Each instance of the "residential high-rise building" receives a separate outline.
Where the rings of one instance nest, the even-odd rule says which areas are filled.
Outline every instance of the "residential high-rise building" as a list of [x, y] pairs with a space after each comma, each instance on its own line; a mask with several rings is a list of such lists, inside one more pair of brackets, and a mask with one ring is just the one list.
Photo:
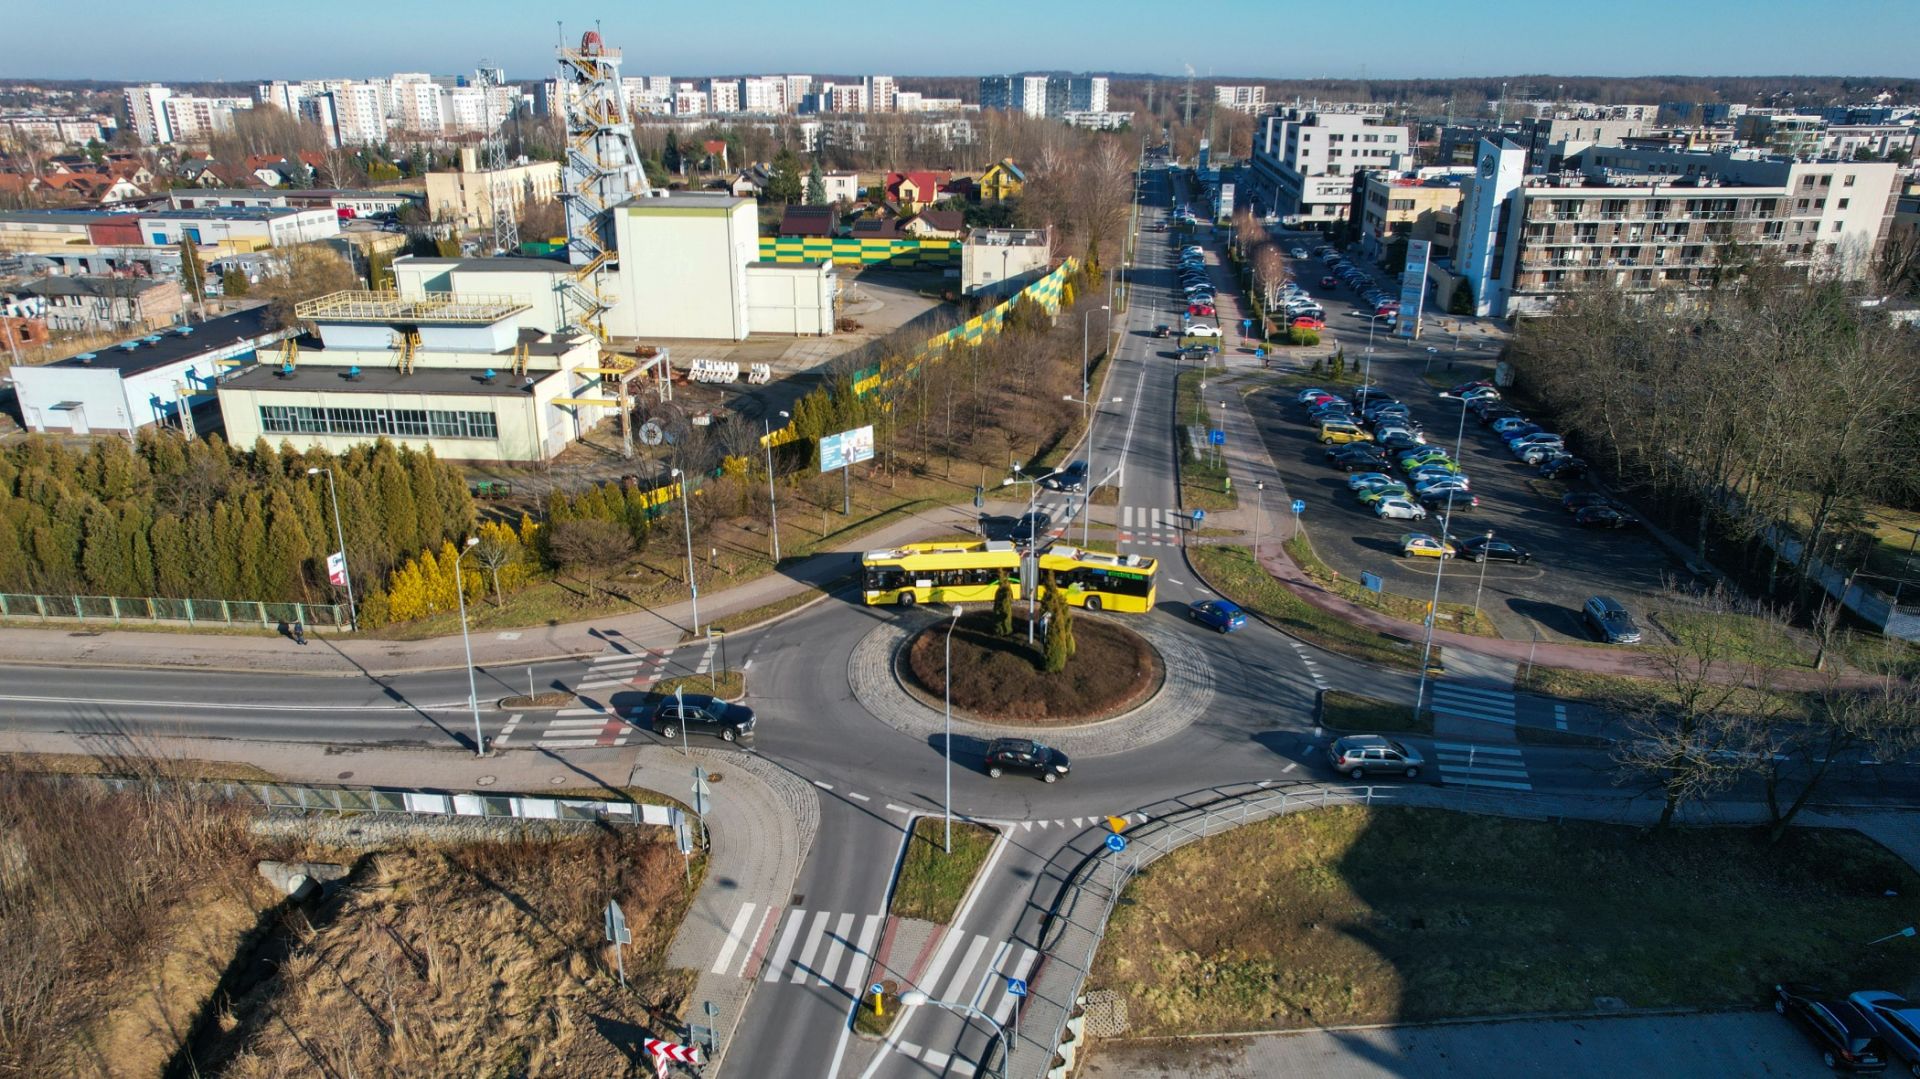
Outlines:
[[979, 104], [982, 110], [993, 110], [1010, 111], [1016, 109], [1018, 104], [1014, 78], [1006, 76], [986, 76], [979, 79]]
[[681, 82], [674, 85], [672, 97], [672, 113], [676, 116], [698, 116], [707, 114], [709, 110], [709, 102], [707, 93], [699, 89], [691, 82]]
[[897, 105], [896, 99], [898, 92], [896, 81], [892, 76], [872, 75], [865, 78], [864, 89], [865, 103], [869, 112], [889, 112], [896, 111]]
[[813, 76], [788, 74], [779, 77], [784, 81], [786, 87], [785, 94], [785, 107], [787, 111], [797, 111], [804, 97], [815, 89]]
[[1258, 113], [1265, 108], [1266, 87], [1262, 85], [1219, 85], [1214, 87], [1214, 99], [1217, 106], [1250, 113]]
[[315, 124], [324, 132], [330, 147], [340, 147], [342, 143], [339, 121], [333, 94], [324, 90], [317, 93], [303, 96], [299, 99], [296, 114], [301, 120]]
[[740, 106], [742, 111], [753, 114], [778, 114], [791, 111], [792, 107], [787, 96], [787, 80], [776, 75], [742, 78], [740, 85]]
[[822, 83], [818, 92], [822, 103], [821, 111], [837, 113], [860, 113], [868, 111], [868, 104], [865, 85], [858, 83], [848, 84]]
[[1066, 100], [1064, 110], [1049, 110], [1050, 116], [1066, 111], [1103, 113], [1108, 111], [1109, 78], [1096, 76], [1075, 76], [1065, 80]]
[[741, 112], [741, 81], [734, 79], [710, 79], [705, 82], [709, 108], [714, 114], [735, 114]]
[[1034, 117], [1045, 117], [1048, 111], [1048, 94], [1049, 78], [1044, 76], [1024, 76], [1016, 79], [1017, 98], [1016, 107], [1025, 114]]
[[145, 86], [131, 87], [124, 91], [123, 96], [130, 122], [142, 143], [150, 145], [173, 142], [173, 133], [166, 115], [165, 102], [173, 94], [170, 89], [157, 83]]

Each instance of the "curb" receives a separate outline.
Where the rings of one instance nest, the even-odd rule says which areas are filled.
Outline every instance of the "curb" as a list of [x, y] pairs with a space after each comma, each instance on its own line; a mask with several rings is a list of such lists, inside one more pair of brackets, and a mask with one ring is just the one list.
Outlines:
[[[295, 671], [276, 670], [269, 667], [242, 667], [194, 664], [128, 663], [108, 663], [91, 660], [55, 660], [32, 658], [7, 658], [7, 664], [57, 669], [130, 670], [181, 672], [204, 672], [251, 675], [278, 674], [291, 674], [303, 677], [334, 677], [345, 678], [384, 677], [466, 670], [465, 664], [342, 671], [337, 670]], [[588, 660], [599, 653], [590, 652], [569, 652], [527, 657], [514, 657], [510, 663], [515, 666], [583, 660]]]
[[[1123, 720], [1156, 701], [1166, 689], [1167, 679], [1166, 661], [1158, 649], [1144, 635], [1135, 633], [1152, 651], [1160, 672], [1158, 684], [1139, 701], [1112, 715], [1076, 723], [1065, 723], [1048, 726], [1018, 726], [987, 720], [963, 709], [954, 708], [954, 716], [974, 725], [1003, 733], [1009, 737], [1031, 737], [1048, 732], [1090, 732]], [[913, 683], [901, 669], [906, 660], [905, 654], [921, 631], [929, 627], [922, 627], [906, 637], [890, 656], [889, 669], [895, 683], [907, 696], [922, 706], [945, 711], [945, 700], [934, 701], [928, 692]], [[1077, 618], [1087, 614], [1084, 610], [1072, 616]]]
[[1333, 1024], [1306, 1027], [1207, 1032], [1184, 1035], [1157, 1035], [1100, 1039], [1109, 1044], [1176, 1044], [1202, 1041], [1265, 1036], [1284, 1037], [1328, 1033], [1345, 1033], [1387, 1030], [1411, 1030], [1521, 1022], [1625, 1019], [1746, 1013], [1761, 1014], [1771, 1009], [1739, 1004], [1629, 1008], [1610, 1010], [1595, 1009], [1558, 1012], [1524, 1012], [1500, 1015], [1454, 1017], [1401, 1023]]

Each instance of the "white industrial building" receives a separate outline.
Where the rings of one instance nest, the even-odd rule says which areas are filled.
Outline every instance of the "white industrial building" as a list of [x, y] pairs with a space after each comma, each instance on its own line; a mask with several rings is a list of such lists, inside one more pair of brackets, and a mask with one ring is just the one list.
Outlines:
[[125, 434], [154, 423], [179, 423], [182, 402], [197, 403], [209, 400], [221, 375], [231, 368], [224, 361], [247, 361], [258, 350], [288, 336], [275, 323], [268, 308], [260, 307], [195, 324], [183, 325], [41, 366], [18, 365], [11, 371], [26, 427], [29, 431], [80, 434], [107, 432]]
[[186, 210], [160, 210], [140, 215], [140, 231], [149, 244], [171, 246], [187, 241], [199, 245], [231, 244], [240, 248], [280, 247], [336, 237], [340, 232], [338, 214], [333, 209], [257, 206]]
[[977, 228], [969, 234], [961, 248], [961, 277], [963, 293], [970, 296], [981, 291], [1004, 296], [1044, 276], [1051, 267], [1051, 237], [1049, 229], [1011, 229]]

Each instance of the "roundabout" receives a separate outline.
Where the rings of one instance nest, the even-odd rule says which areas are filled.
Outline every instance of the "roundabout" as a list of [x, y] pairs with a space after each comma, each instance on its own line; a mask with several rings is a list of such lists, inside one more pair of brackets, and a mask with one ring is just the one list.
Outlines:
[[[1164, 666], [1150, 643], [1116, 620], [1078, 617], [1073, 623], [1077, 649], [1063, 671], [1048, 673], [1043, 670], [1044, 652], [1038, 641], [1028, 644], [1024, 622], [1015, 622], [1012, 634], [997, 634], [992, 612], [982, 611], [962, 616], [948, 635], [946, 619], [926, 627], [900, 651], [901, 675], [915, 692], [943, 699], [950, 684], [955, 713], [992, 724], [1048, 729], [1096, 721], [1126, 712], [1158, 692], [1164, 678]], [[951, 652], [952, 670], [949, 683], [947, 657]]]

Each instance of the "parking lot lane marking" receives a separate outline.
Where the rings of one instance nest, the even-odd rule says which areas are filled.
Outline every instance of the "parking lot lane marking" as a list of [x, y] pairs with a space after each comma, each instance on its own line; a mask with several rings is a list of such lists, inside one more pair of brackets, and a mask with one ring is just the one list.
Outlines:
[[[1283, 773], [1290, 773], [1295, 770], [1298, 766], [1297, 762], [1290, 762], [1282, 769]], [[1264, 787], [1265, 783], [1262, 784]]]

